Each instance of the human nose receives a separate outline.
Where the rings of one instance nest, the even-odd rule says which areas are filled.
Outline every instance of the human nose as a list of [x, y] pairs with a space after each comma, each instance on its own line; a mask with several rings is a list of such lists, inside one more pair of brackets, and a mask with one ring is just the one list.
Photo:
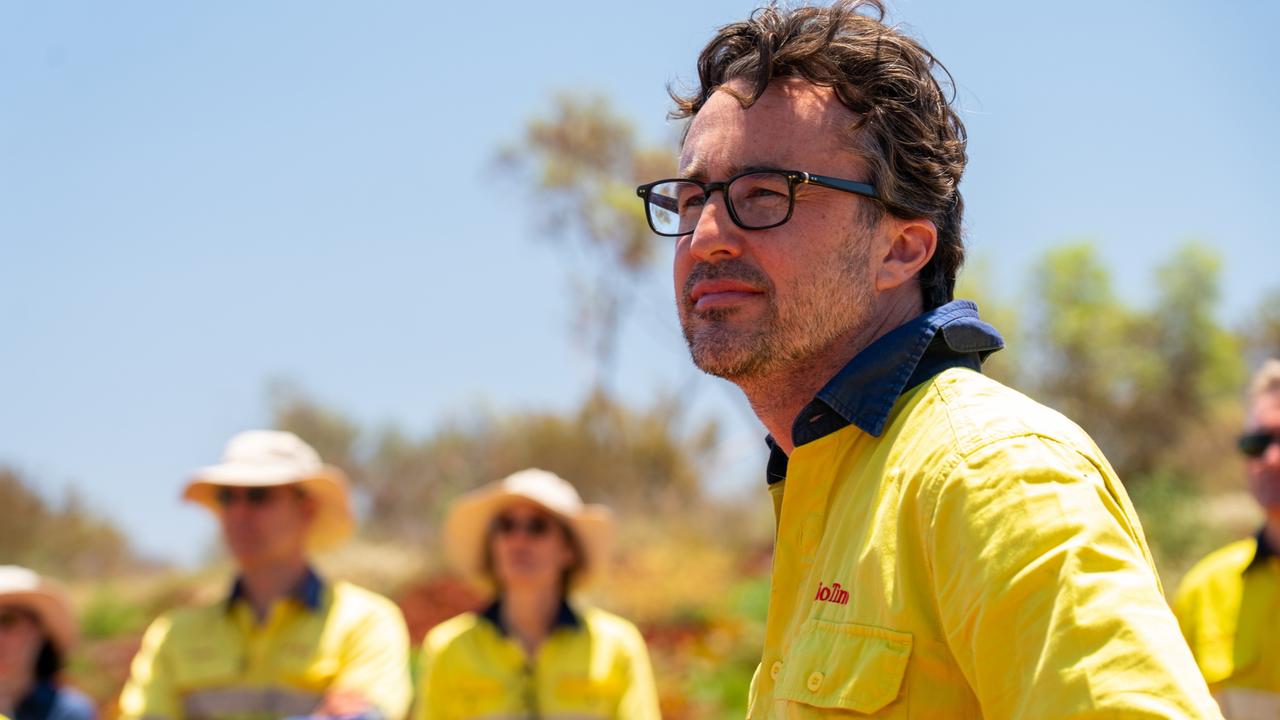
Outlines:
[[1274, 467], [1280, 467], [1280, 437], [1273, 437], [1265, 449], [1261, 459], [1268, 465]]
[[221, 509], [223, 517], [229, 522], [243, 522], [246, 518], [252, 514], [252, 504], [242, 497], [237, 496], [225, 501], [222, 505]]
[[725, 191], [711, 192], [704, 205], [693, 231], [690, 236], [689, 249], [694, 258], [700, 261], [713, 262], [735, 258], [741, 255], [741, 242], [740, 230], [732, 220]]

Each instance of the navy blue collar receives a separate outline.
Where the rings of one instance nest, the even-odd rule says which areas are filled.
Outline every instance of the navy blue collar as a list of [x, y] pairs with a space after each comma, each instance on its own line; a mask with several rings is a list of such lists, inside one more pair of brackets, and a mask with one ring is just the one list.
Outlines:
[[[893, 407], [904, 392], [952, 367], [966, 367], [979, 372], [985, 358], [1005, 345], [997, 329], [979, 319], [977, 306], [969, 301], [957, 300], [928, 311], [882, 336], [850, 360], [797, 416], [792, 428], [793, 447], [817, 440], [852, 424], [876, 438], [883, 433]], [[766, 440], [771, 450], [766, 476], [770, 484], [785, 479], [787, 458], [770, 436]]]
[[[309, 565], [303, 577], [288, 595], [309, 610], [318, 611], [322, 606], [325, 587], [324, 582]], [[245, 592], [242, 579], [237, 578], [226, 601], [228, 612], [236, 601], [244, 598]]]
[[1265, 524], [1256, 532], [1256, 549], [1253, 557], [1244, 570], [1248, 571], [1265, 564], [1267, 560], [1280, 554], [1271, 544], [1266, 535]]
[[57, 699], [57, 689], [47, 680], [37, 680], [31, 690], [14, 708], [14, 720], [44, 720], [49, 717]]
[[[551, 624], [550, 631], [562, 628], [576, 630], [581, 627], [581, 620], [568, 603], [566, 599], [562, 598], [556, 614]], [[503, 636], [510, 636], [510, 632], [502, 620], [502, 599], [499, 595], [479, 616], [492, 623]]]

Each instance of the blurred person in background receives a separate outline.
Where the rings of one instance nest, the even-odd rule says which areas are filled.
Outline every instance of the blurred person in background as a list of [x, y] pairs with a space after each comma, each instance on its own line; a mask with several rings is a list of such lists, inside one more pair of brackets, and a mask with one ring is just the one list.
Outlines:
[[96, 715], [94, 707], [86, 697], [74, 690], [55, 683], [77, 636], [77, 622], [64, 589], [57, 583], [26, 568], [15, 566], [0, 566], [0, 714], [13, 720], [92, 720]]
[[1245, 428], [1237, 443], [1244, 458], [1249, 491], [1263, 510], [1265, 521], [1253, 537], [1234, 542], [1208, 555], [1187, 573], [1174, 599], [1174, 610], [1200, 668], [1228, 719], [1280, 717], [1280, 643], [1270, 633], [1280, 614], [1280, 360], [1270, 358], [1256, 373], [1249, 388]]
[[1068, 418], [980, 374], [984, 358], [1004, 345], [997, 331], [979, 318], [975, 304], [952, 297], [963, 255], [961, 178], [967, 162], [965, 126], [951, 102], [954, 86], [946, 69], [918, 42], [884, 21], [883, 3], [868, 0], [823, 7], [764, 7], [719, 31], [698, 57], [698, 82], [687, 96], [673, 92], [677, 117], [689, 118], [679, 160], [679, 175], [637, 187], [652, 229], [673, 243], [676, 308], [693, 361], [701, 370], [738, 384], [767, 431], [771, 454], [765, 470], [778, 521], [762, 661], [750, 686], [749, 716], [758, 720], [868, 715], [910, 718], [1220, 717], [1170, 610], [1135, 512], [1113, 469], [1087, 434]]
[[600, 505], [585, 505], [572, 484], [549, 472], [529, 468], [460, 497], [449, 510], [444, 529], [444, 540], [450, 559], [467, 578], [494, 598], [480, 613], [465, 613], [435, 627], [424, 640], [416, 720], [465, 720], [484, 718], [540, 718], [546, 720], [658, 720], [659, 708], [648, 653], [642, 636], [630, 622], [598, 609], [571, 604], [568, 595], [600, 575], [614, 529], [611, 511]]
[[398, 720], [406, 715], [411, 698], [407, 631], [401, 611], [388, 599], [350, 583], [322, 580], [310, 563], [312, 553], [338, 546], [354, 529], [345, 473], [322, 462], [315, 451], [292, 433], [258, 430], [240, 433], [229, 441], [221, 464], [197, 470], [182, 496], [209, 509], [219, 520], [224, 541], [239, 573], [228, 595], [214, 604], [174, 610], [157, 619], [146, 632], [119, 703], [122, 718], [217, 719], [279, 718], [293, 716], [359, 717]]

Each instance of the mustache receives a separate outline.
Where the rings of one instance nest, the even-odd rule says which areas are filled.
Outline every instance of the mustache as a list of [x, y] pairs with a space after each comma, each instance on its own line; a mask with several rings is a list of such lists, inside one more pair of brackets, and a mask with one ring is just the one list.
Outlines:
[[700, 262], [693, 267], [683, 287], [682, 299], [685, 304], [690, 304], [692, 291], [696, 284], [703, 281], [728, 279], [742, 282], [770, 293], [773, 288], [772, 282], [761, 270], [740, 259], [734, 259], [715, 263]]

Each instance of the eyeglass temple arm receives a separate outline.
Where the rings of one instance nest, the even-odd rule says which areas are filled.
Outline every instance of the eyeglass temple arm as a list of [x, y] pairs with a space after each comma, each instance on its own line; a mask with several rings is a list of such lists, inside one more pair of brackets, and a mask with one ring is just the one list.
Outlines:
[[878, 198], [876, 188], [869, 184], [832, 177], [812, 174], [805, 172], [799, 172], [800, 182], [840, 190], [873, 198]]

